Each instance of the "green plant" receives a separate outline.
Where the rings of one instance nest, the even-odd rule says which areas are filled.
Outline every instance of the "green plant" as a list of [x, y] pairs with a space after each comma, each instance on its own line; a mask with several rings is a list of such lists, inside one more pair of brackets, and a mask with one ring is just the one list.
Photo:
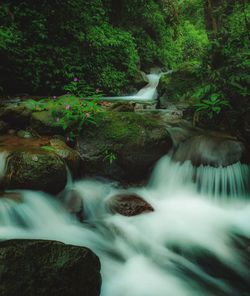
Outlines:
[[219, 97], [219, 94], [212, 94], [209, 99], [204, 99], [200, 102], [202, 103], [195, 104], [196, 112], [197, 113], [203, 113], [207, 114], [209, 119], [212, 119], [217, 115], [225, 108], [230, 106], [228, 101]]
[[116, 159], [117, 161], [117, 156], [114, 152], [107, 149], [106, 151], [105, 149], [104, 155], [105, 153], [104, 160], [109, 162], [110, 166]]
[[39, 101], [32, 100], [28, 100], [24, 103], [27, 107], [35, 111], [40, 111], [47, 110], [51, 112], [52, 117], [51, 121], [51, 125], [61, 127], [69, 137], [69, 140], [74, 140], [76, 136], [80, 133], [84, 125], [92, 124], [96, 124], [96, 119], [95, 115], [102, 109], [98, 103], [99, 99], [99, 94], [94, 94], [91, 98], [85, 99], [70, 95], [68, 96], [63, 96], [58, 98], [54, 97], [53, 99], [43, 99]]

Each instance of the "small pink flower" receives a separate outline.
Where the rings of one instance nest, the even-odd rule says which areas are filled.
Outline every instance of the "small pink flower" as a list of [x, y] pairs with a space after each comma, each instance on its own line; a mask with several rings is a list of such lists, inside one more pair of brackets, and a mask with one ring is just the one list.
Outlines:
[[76, 76], [73, 80], [74, 82], [78, 82], [79, 80]]
[[98, 87], [96, 90], [96, 93], [102, 92], [101, 91]]
[[67, 110], [71, 109], [70, 108], [70, 105], [66, 105], [65, 108]]
[[70, 140], [69, 136], [68, 138], [67, 136], [66, 141], [69, 142]]
[[90, 113], [86, 113], [86, 115], [85, 113], [86, 117], [90, 117]]
[[58, 97], [56, 96], [51, 97], [54, 99], [55, 99]]

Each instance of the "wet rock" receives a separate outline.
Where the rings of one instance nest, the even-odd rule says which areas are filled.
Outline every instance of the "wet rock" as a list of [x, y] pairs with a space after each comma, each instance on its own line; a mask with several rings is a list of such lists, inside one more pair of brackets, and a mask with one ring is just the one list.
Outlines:
[[63, 244], [59, 242], [32, 240], [13, 240], [0, 243], [0, 277], [1, 281], [0, 288], [0, 295], [5, 296], [69, 296], [99, 296], [101, 284], [100, 265], [98, 257], [90, 250], [86, 248]]
[[155, 163], [164, 155], [169, 152], [172, 146], [172, 142], [164, 124], [159, 117], [150, 114], [143, 114], [132, 112], [103, 112], [97, 119], [97, 126], [89, 126], [84, 129], [78, 140], [78, 149], [83, 161], [85, 173], [91, 176], [98, 176], [111, 178], [123, 182], [138, 182], [146, 179]]
[[64, 161], [60, 157], [55, 154], [44, 151], [38, 150], [34, 150], [30, 151], [15, 151], [10, 154], [8, 158], [7, 167], [6, 171], [5, 176], [2, 182], [2, 187], [6, 189], [27, 189], [44, 191], [50, 193], [55, 194], [63, 190], [66, 184], [67, 180], [67, 176], [66, 167]]
[[21, 138], [32, 138], [32, 136], [31, 132], [23, 130], [19, 130], [17, 133], [17, 136]]
[[78, 177], [80, 173], [81, 159], [79, 153], [75, 150], [69, 147], [65, 142], [58, 138], [54, 138], [50, 140], [50, 147], [52, 147], [53, 151], [62, 159], [65, 161], [74, 177]]
[[122, 193], [114, 196], [109, 199], [107, 203], [107, 208], [113, 213], [118, 213], [124, 216], [132, 216], [139, 215], [144, 213], [148, 213], [154, 211], [153, 207], [148, 203], [141, 197], [138, 195], [134, 193], [126, 193], [122, 194]]
[[234, 138], [216, 133], [212, 134], [200, 134], [193, 136], [189, 138], [185, 141], [179, 144], [172, 158], [176, 161], [181, 162], [188, 160], [190, 160], [194, 166], [204, 165], [209, 165], [217, 167], [220, 166], [227, 166], [233, 164], [237, 162], [244, 161], [246, 153], [245, 145], [241, 142]]
[[84, 207], [83, 200], [80, 194], [77, 190], [72, 189], [66, 193], [66, 197], [64, 199], [64, 205], [67, 210], [81, 222], [83, 222], [84, 218]]
[[23, 128], [28, 126], [30, 121], [31, 114], [31, 110], [30, 110], [26, 107], [22, 105], [15, 104], [11, 104], [0, 108], [0, 119], [6, 122], [11, 126], [16, 127]]
[[5, 134], [8, 130], [9, 126], [8, 125], [5, 121], [1, 121], [0, 119], [0, 134]]
[[126, 103], [119, 102], [112, 104], [109, 109], [110, 111], [125, 112], [134, 112], [135, 106], [135, 104], [133, 103]]
[[15, 202], [16, 203], [21, 203], [23, 202], [23, 198], [21, 193], [19, 192], [1, 192], [0, 190], [0, 199], [2, 199], [2, 198], [10, 200]]

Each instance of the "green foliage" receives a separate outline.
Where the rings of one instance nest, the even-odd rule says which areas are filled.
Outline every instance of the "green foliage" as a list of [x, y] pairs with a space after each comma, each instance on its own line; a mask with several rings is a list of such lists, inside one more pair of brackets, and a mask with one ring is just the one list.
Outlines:
[[90, 1], [78, 0], [71, 1], [45, 1], [35, 4], [30, 1], [4, 1], [0, 10], [0, 58], [5, 62], [0, 64], [0, 84], [6, 93], [26, 92], [32, 94], [59, 94], [63, 92], [63, 87], [71, 74], [81, 79], [82, 83], [93, 88], [100, 88], [107, 93], [119, 93], [137, 74], [139, 63], [139, 58], [134, 40], [130, 33], [118, 28], [113, 27], [108, 18], [109, 9], [101, 0]]
[[196, 113], [202, 114], [206, 114], [210, 120], [211, 119], [212, 119], [220, 113], [225, 107], [229, 107], [229, 102], [223, 99], [219, 98], [219, 94], [212, 94], [209, 99], [205, 99], [201, 101], [201, 103], [195, 105], [196, 109]]
[[111, 166], [112, 164], [116, 159], [117, 161], [117, 157], [116, 155], [113, 151], [107, 150], [105, 150], [104, 155], [105, 155], [104, 157], [104, 161], [107, 161]]
[[240, 112], [244, 112], [247, 104], [250, 106], [249, 96], [250, 97], [249, 87], [250, 79], [250, 46], [249, 39], [250, 17], [250, 4], [236, 1], [229, 2], [221, 1], [221, 5], [217, 6], [216, 13], [220, 18], [220, 22], [216, 34], [214, 33], [210, 39], [210, 46], [208, 49], [207, 56], [204, 62], [204, 69], [203, 76], [209, 85], [211, 85], [210, 94], [213, 92], [221, 93], [225, 97], [229, 99], [232, 107]]
[[72, 96], [63, 96], [58, 98], [52, 99], [45, 99], [37, 101], [31, 99], [26, 101], [25, 103], [27, 107], [34, 111], [38, 111], [47, 110], [51, 111], [52, 117], [51, 124], [55, 126], [60, 127], [68, 134], [70, 140], [74, 140], [74, 139], [81, 131], [85, 125], [96, 124], [96, 114], [101, 111], [101, 107], [98, 104], [99, 95], [94, 94], [91, 99], [82, 99], [78, 97]]

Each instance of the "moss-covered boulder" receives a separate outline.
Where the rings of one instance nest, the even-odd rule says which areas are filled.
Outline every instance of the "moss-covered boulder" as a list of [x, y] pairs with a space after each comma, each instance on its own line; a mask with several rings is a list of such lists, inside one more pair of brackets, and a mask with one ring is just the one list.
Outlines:
[[48, 135], [63, 134], [65, 133], [63, 129], [60, 127], [53, 124], [54, 119], [55, 120], [52, 116], [51, 111], [48, 111], [44, 110], [46, 111], [32, 112], [31, 117], [30, 125], [32, 129], [34, 129], [38, 134], [43, 135]]
[[151, 113], [144, 114], [132, 112], [102, 112], [97, 119], [97, 126], [89, 126], [84, 129], [78, 140], [78, 148], [84, 164], [86, 175], [97, 175], [107, 177], [126, 182], [138, 182], [146, 179], [151, 169], [158, 160], [170, 150], [172, 143], [164, 124], [158, 116]]
[[0, 243], [0, 295], [5, 296], [83, 296], [99, 296], [101, 284], [100, 267], [100, 263], [98, 258], [93, 252], [86, 248], [63, 244], [59, 242], [47, 241], [25, 240], [12, 240]]
[[45, 151], [39, 150], [31, 151], [15, 151], [10, 154], [8, 158], [6, 173], [2, 183], [3, 188], [8, 189], [28, 189], [44, 191], [50, 193], [55, 194], [63, 190], [66, 184], [67, 180], [67, 174], [66, 167], [64, 161], [60, 157], [55, 154]]

